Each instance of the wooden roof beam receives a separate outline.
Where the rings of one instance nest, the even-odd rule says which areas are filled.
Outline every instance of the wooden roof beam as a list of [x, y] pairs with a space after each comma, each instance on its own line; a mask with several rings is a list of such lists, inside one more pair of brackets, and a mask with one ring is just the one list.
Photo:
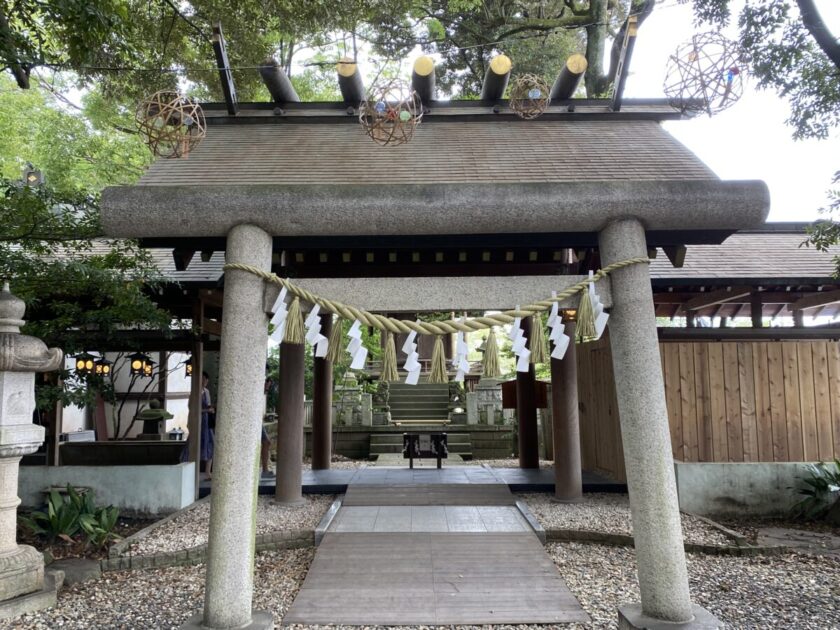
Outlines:
[[229, 61], [226, 50], [226, 45], [222, 29], [221, 22], [217, 22], [213, 27], [211, 40], [214, 51], [220, 78], [224, 100], [227, 108], [228, 114], [232, 115], [236, 115], [238, 108], [238, 102]]
[[833, 290], [835, 291], [820, 292], [805, 296], [790, 304], [791, 311], [799, 311], [820, 306], [825, 306], [840, 302], [840, 290]]
[[185, 271], [188, 267], [194, 255], [194, 251], [174, 249], [172, 253], [176, 271]]
[[275, 103], [280, 104], [291, 102], [300, 102], [300, 99], [288, 76], [278, 62], [272, 58], [267, 58], [259, 68], [260, 75]]
[[355, 107], [359, 105], [365, 98], [365, 91], [362, 77], [357, 64], [351, 59], [345, 57], [340, 60], [337, 65], [338, 83], [344, 102]]
[[638, 17], [635, 15], [630, 15], [627, 19], [623, 43], [618, 62], [615, 79], [615, 86], [611, 109], [614, 111], [620, 111], [631, 59], [634, 47], [638, 29]]
[[697, 310], [711, 306], [721, 304], [745, 297], [750, 295], [751, 291], [751, 287], [745, 286], [738, 286], [710, 292], [704, 295], [700, 295], [687, 301], [685, 305], [686, 310]]
[[480, 97], [481, 101], [497, 101], [503, 97], [506, 88], [510, 77], [512, 66], [512, 62], [510, 58], [505, 55], [501, 54], [491, 59], [486, 72]]
[[569, 99], [573, 97], [584, 74], [587, 68], [588, 63], [585, 56], [579, 53], [575, 53], [569, 56], [569, 57], [559, 73], [551, 89], [550, 96], [552, 101]]
[[678, 268], [682, 268], [684, 265], [685, 259], [687, 252], [687, 247], [684, 245], [678, 245], [676, 246], [667, 246], [662, 248], [667, 257], [672, 264], [673, 267]]
[[424, 107], [429, 107], [432, 101], [436, 100], [436, 80], [434, 60], [428, 56], [421, 56], [414, 63], [411, 80], [412, 86], [417, 93]]

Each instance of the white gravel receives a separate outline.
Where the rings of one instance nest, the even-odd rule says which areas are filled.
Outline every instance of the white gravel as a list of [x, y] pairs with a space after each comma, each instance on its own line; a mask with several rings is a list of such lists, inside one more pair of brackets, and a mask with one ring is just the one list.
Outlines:
[[[110, 572], [100, 579], [68, 587], [61, 591], [55, 608], [24, 616], [15, 620], [0, 622], [0, 630], [53, 630], [59, 628], [69, 630], [144, 630], [148, 629], [177, 630], [188, 618], [201, 612], [203, 604], [205, 565], [127, 572]], [[260, 553], [256, 557], [253, 609], [272, 611], [277, 625], [291, 604], [305, 576], [314, 554], [313, 548]]]
[[[519, 468], [519, 462], [518, 458], [505, 458], [503, 459], [474, 459], [469, 462], [470, 465], [488, 465], [494, 468]], [[553, 460], [539, 460], [539, 464], [541, 469], [553, 468]]]
[[[560, 503], [553, 501], [550, 494], [522, 493], [520, 497], [544, 528], [569, 529], [618, 534], [632, 535], [632, 521], [627, 494], [587, 493], [580, 503]], [[682, 514], [683, 537], [686, 542], [714, 545], [733, 545], [733, 540], [707, 523], [690, 515]]]
[[[205, 500], [195, 504], [159, 527], [147, 536], [132, 544], [124, 551], [123, 555], [153, 555], [157, 553], [183, 550], [207, 543], [208, 537], [210, 502]], [[305, 503], [300, 506], [291, 507], [277, 505], [271, 496], [260, 496], [258, 500], [256, 534], [262, 534], [274, 532], [315, 528], [335, 498], [335, 495], [304, 495]]]
[[[365, 460], [354, 460], [344, 459], [338, 460], [334, 459], [330, 464], [330, 469], [337, 470], [356, 470], [370, 464], [370, 462]], [[303, 470], [311, 470], [311, 461], [307, 458], [303, 464]]]
[[[840, 627], [840, 563], [836, 559], [793, 554], [750, 558], [687, 554], [692, 597], [735, 630], [781, 628], [788, 630], [822, 630]], [[111, 629], [177, 629], [189, 617], [201, 611], [205, 568], [201, 566], [109, 573], [104, 578], [63, 589], [56, 608], [0, 623], [0, 630]], [[558, 629], [612, 629], [618, 627], [616, 610], [619, 604], [639, 601], [634, 552], [629, 548], [569, 543], [556, 543], [547, 545], [547, 550], [572, 591], [592, 618], [592, 623], [583, 625], [563, 625]], [[258, 554], [256, 564], [254, 610], [271, 610], [278, 625], [293, 600], [303, 580], [314, 553], [311, 548]], [[522, 630], [553, 627], [547, 626], [505, 625], [494, 628]], [[465, 630], [476, 626], [455, 626]], [[299, 625], [292, 628], [317, 628]]]

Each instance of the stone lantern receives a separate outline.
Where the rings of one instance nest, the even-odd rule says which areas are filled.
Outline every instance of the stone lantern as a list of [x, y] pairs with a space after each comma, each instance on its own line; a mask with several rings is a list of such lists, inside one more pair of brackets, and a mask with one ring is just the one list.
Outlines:
[[35, 373], [54, 371], [61, 367], [64, 353], [58, 349], [50, 349], [40, 340], [20, 333], [25, 307], [25, 303], [10, 293], [7, 282], [0, 293], [0, 617], [11, 616], [55, 604], [55, 586], [52, 582], [45, 588], [43, 555], [31, 546], [18, 545], [16, 539], [16, 512], [20, 501], [17, 496], [19, 464], [23, 455], [34, 453], [44, 441], [44, 428], [33, 423]]

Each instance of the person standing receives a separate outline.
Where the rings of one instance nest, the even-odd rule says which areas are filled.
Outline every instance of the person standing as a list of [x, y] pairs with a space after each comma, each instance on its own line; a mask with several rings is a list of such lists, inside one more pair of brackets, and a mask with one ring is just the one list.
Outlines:
[[202, 372], [202, 379], [201, 404], [201, 442], [200, 459], [205, 462], [205, 468], [206, 478], [210, 480], [212, 473], [212, 463], [214, 451], [214, 431], [210, 424], [210, 418], [211, 414], [215, 414], [215, 409], [212, 405], [210, 394], [208, 387], [209, 380], [209, 376], [207, 372]]

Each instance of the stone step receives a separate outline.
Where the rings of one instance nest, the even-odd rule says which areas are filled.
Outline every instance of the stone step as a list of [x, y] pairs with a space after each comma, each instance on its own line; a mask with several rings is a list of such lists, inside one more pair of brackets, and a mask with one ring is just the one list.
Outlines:
[[[370, 434], [370, 440], [371, 448], [375, 445], [398, 445], [401, 447], [403, 443], [403, 438], [402, 434], [392, 434]], [[472, 443], [469, 434], [447, 434], [447, 442], [449, 445], [456, 444], [466, 444], [468, 445]]]

